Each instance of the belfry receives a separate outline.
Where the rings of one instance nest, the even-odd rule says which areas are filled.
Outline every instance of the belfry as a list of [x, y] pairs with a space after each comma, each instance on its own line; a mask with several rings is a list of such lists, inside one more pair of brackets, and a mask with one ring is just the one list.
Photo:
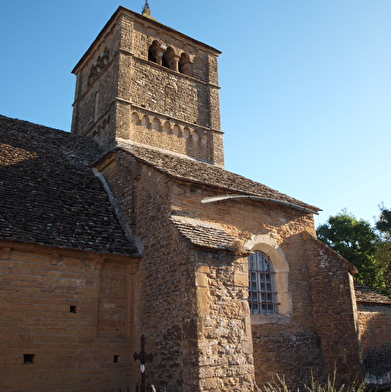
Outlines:
[[79, 135], [91, 137], [104, 147], [113, 146], [119, 139], [185, 155], [189, 157], [220, 166], [224, 164], [222, 133], [220, 128], [219, 99], [219, 89], [217, 75], [217, 59], [220, 51], [186, 36], [151, 19], [149, 6], [147, 1], [143, 9], [143, 16], [120, 7], [73, 70], [77, 78], [77, 85], [72, 128], [72, 132]]

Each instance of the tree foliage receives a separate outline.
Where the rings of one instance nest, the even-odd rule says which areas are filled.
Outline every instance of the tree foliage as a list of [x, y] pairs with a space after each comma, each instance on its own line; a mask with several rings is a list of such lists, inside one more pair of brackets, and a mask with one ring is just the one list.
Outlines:
[[379, 217], [375, 225], [381, 236], [382, 240], [378, 247], [375, 257], [385, 265], [386, 265], [385, 273], [386, 285], [389, 291], [389, 294], [391, 294], [391, 209], [385, 209], [384, 204], [379, 206], [381, 212]]
[[376, 223], [376, 228], [382, 233], [386, 240], [391, 241], [391, 209], [386, 209], [383, 204], [380, 207], [381, 212], [378, 220]]
[[343, 210], [341, 213], [330, 217], [326, 223], [318, 227], [317, 232], [318, 238], [328, 245], [356, 267], [359, 273], [354, 277], [360, 282], [374, 289], [383, 293], [387, 293], [385, 272], [388, 266], [386, 260], [382, 260], [379, 256], [379, 245], [382, 243], [381, 238], [374, 228], [366, 221], [362, 219], [358, 220], [352, 215]]

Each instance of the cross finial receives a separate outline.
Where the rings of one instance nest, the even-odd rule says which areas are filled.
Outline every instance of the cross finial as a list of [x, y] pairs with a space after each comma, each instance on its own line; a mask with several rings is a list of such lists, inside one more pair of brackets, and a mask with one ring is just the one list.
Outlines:
[[144, 5], [143, 8], [143, 12], [146, 10], [150, 10], [148, 0], [146, 0]]
[[145, 3], [142, 10], [142, 14], [143, 16], [153, 20], [157, 20], [151, 16], [151, 13], [149, 5], [148, 0], [145, 0]]

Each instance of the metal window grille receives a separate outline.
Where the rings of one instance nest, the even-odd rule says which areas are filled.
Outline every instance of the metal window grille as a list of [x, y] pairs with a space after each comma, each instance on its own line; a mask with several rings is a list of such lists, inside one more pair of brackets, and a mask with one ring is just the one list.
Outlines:
[[274, 273], [272, 264], [269, 258], [263, 252], [257, 251], [249, 256], [249, 298], [248, 298], [251, 314], [277, 314], [277, 309], [276, 296], [274, 280]]

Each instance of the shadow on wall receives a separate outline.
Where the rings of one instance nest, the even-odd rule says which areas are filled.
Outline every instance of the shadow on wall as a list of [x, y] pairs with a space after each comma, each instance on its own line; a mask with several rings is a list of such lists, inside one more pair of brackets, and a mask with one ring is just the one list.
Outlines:
[[389, 344], [384, 347], [375, 348], [363, 353], [363, 371], [366, 375], [365, 382], [370, 386], [376, 387], [377, 391], [387, 390], [391, 390], [391, 345]]
[[362, 354], [363, 372], [366, 376], [365, 380], [370, 388], [376, 388], [377, 391], [391, 390], [391, 306], [373, 305], [371, 306], [361, 306], [359, 313], [359, 319], [361, 332], [360, 337], [362, 348]]

